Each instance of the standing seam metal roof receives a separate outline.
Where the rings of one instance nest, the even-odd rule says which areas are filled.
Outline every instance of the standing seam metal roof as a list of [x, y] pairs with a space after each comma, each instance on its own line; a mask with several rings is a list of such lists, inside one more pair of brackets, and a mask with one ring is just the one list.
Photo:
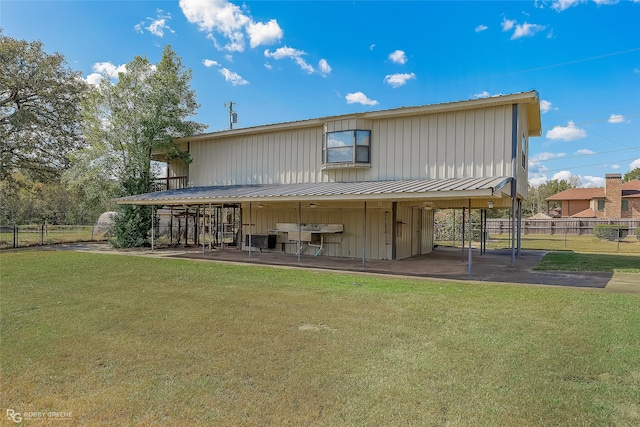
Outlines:
[[239, 202], [253, 200], [279, 200], [294, 201], [316, 197], [335, 200], [356, 196], [370, 196], [377, 199], [392, 199], [401, 195], [405, 197], [413, 195], [419, 198], [439, 198], [452, 193], [461, 198], [469, 196], [492, 196], [501, 197], [499, 190], [511, 181], [512, 177], [497, 177], [491, 178], [441, 179], [352, 182], [331, 182], [288, 184], [264, 184], [194, 187], [150, 193], [120, 198], [115, 201], [121, 204], [157, 204], [218, 202]]

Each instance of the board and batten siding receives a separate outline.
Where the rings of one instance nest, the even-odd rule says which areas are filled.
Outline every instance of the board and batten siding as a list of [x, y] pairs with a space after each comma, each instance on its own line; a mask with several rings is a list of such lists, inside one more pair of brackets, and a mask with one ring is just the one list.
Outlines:
[[[189, 147], [193, 161], [189, 168], [189, 183], [194, 186], [336, 182], [378, 181], [383, 180], [467, 178], [512, 176], [513, 107], [505, 105], [450, 112], [434, 113], [405, 117], [336, 120], [320, 125], [261, 132], [251, 132], [227, 135], [212, 135], [211, 139], [191, 141]], [[322, 168], [322, 155], [324, 131], [362, 129], [371, 130], [371, 168]], [[519, 116], [518, 127], [526, 130], [526, 120]]]
[[[274, 231], [277, 223], [298, 223], [300, 217], [302, 224], [343, 224], [343, 233], [325, 234], [322, 255], [329, 256], [357, 258], [362, 257], [364, 247], [366, 259], [392, 259], [392, 204], [388, 202], [367, 202], [365, 221], [364, 202], [345, 202], [343, 203], [322, 203], [317, 207], [313, 208], [303, 203], [299, 212], [297, 203], [281, 203], [259, 209], [260, 204], [253, 204], [249, 210], [249, 203], [242, 203], [243, 227], [243, 236], [248, 235], [250, 223], [252, 235], [277, 234], [276, 247], [270, 251], [297, 254], [297, 240], [289, 240], [288, 233]], [[317, 248], [305, 245], [303, 254], [314, 255]], [[319, 244], [318, 240], [312, 244]], [[247, 238], [243, 237], [242, 242]]]

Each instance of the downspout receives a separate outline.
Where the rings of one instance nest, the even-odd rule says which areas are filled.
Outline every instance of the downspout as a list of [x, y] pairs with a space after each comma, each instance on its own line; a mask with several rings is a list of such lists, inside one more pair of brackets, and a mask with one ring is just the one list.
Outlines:
[[[516, 203], [518, 179], [517, 181], [518, 173], [517, 155], [518, 151], [518, 117], [519, 113], [518, 104], [513, 104], [512, 107], [512, 171], [513, 179], [511, 192], [512, 202], [512, 233], [511, 237], [512, 255], [512, 267], [515, 263], [516, 249], [516, 241], [515, 237], [516, 225]], [[520, 224], [520, 218], [518, 218], [518, 228]]]

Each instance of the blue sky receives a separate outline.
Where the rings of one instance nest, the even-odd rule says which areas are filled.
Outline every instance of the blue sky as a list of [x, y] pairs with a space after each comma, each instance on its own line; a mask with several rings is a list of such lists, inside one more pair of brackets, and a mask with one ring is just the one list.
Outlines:
[[208, 132], [228, 129], [228, 103], [233, 101], [239, 122], [233, 127], [244, 127], [350, 113], [447, 102], [537, 89], [543, 102], [543, 137], [530, 139], [530, 181], [535, 185], [550, 179], [579, 176], [583, 186], [602, 186], [605, 173], [626, 173], [640, 163], [640, 0], [434, 1], [234, 1], [221, 0], [129, 1], [62, 1], [0, 0], [0, 23], [5, 35], [24, 40], [41, 40], [48, 52], [59, 51], [90, 83], [104, 73], [114, 73], [137, 55], [159, 62], [163, 46], [170, 44], [193, 74], [192, 84], [201, 106], [195, 119], [208, 125]]

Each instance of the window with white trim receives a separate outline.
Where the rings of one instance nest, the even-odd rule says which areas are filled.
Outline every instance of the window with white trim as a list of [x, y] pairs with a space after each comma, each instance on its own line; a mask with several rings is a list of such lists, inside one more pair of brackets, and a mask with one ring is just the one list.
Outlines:
[[370, 164], [371, 154], [370, 150], [371, 130], [350, 130], [346, 131], [328, 132], [325, 135], [324, 163], [327, 165], [333, 164], [358, 165], [366, 165]]

